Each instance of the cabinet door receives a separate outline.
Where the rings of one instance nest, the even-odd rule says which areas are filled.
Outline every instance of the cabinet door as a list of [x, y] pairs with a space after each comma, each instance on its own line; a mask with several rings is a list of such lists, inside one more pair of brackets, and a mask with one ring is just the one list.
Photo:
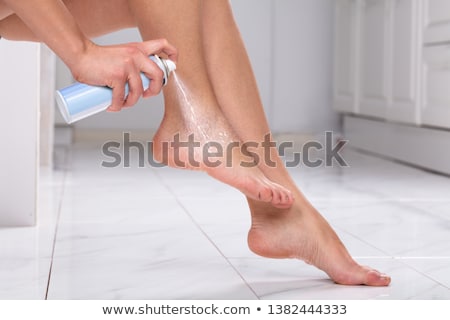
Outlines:
[[425, 13], [425, 33], [424, 37], [425, 43], [447, 42], [450, 41], [450, 0], [423, 0], [425, 3], [424, 9]]
[[350, 112], [358, 112], [357, 99], [357, 86], [358, 82], [357, 62], [358, 55], [357, 52], [358, 6], [359, 1], [355, 0], [337, 0], [335, 3], [335, 25], [334, 84], [334, 108], [339, 111]]
[[389, 55], [388, 40], [388, 11], [387, 2], [383, 0], [367, 0], [362, 3], [361, 18], [361, 47], [360, 72], [360, 113], [365, 115], [385, 118], [387, 109], [388, 102], [389, 76], [388, 77], [389, 69], [388, 61]]
[[34, 226], [36, 222], [39, 162], [38, 158], [39, 138], [39, 131], [40, 61], [40, 45], [35, 43], [2, 41], [0, 43], [0, 97], [2, 113], [0, 117], [0, 148], [1, 152], [0, 163], [0, 227], [7, 226]]
[[425, 48], [424, 53], [424, 71], [423, 84], [424, 96], [423, 109], [421, 114], [422, 122], [427, 125], [450, 128], [450, 45], [446, 46], [440, 46]]
[[421, 64], [420, 63], [421, 55], [419, 15], [419, 0], [395, 0], [390, 2], [392, 15], [390, 35], [392, 36], [390, 43], [391, 44], [392, 65], [390, 75], [392, 80], [390, 93], [391, 99], [387, 114], [387, 118], [391, 120], [409, 123], [418, 123], [419, 115], [419, 83], [418, 78]]

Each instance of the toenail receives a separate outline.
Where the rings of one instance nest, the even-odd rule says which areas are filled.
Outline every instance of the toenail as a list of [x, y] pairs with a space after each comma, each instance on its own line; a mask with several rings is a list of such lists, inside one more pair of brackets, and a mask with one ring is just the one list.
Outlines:
[[380, 274], [380, 276], [379, 276], [381, 280], [389, 280], [390, 278], [388, 275], [384, 274]]

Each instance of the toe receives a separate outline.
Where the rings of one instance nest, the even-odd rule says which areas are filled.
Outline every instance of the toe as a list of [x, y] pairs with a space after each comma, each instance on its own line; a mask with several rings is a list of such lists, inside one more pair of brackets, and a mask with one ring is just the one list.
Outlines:
[[265, 202], [271, 202], [273, 199], [273, 192], [271, 188], [267, 186], [263, 186], [259, 189], [258, 196], [258, 200]]
[[276, 207], [282, 204], [283, 203], [282, 199], [282, 195], [280, 191], [276, 189], [272, 189], [272, 193], [273, 195], [271, 201], [272, 205]]
[[372, 271], [367, 272], [366, 277], [364, 284], [370, 286], [387, 286], [391, 283], [391, 278], [387, 275], [374, 270], [370, 270]]
[[294, 204], [294, 199], [293, 195], [291, 191], [287, 190], [286, 194], [285, 195], [285, 199], [284, 203], [289, 206], [292, 206], [293, 202]]
[[346, 269], [346, 271], [335, 275], [334, 279], [336, 283], [344, 285], [356, 285], [379, 286], [388, 286], [391, 281], [390, 277], [375, 270], [371, 268], [364, 266], [355, 265], [355, 266]]
[[293, 198], [292, 193], [288, 190], [280, 186], [278, 186], [278, 191], [277, 193], [278, 195], [276, 203], [273, 200], [272, 203], [275, 207], [283, 209], [287, 209], [291, 207], [293, 203]]

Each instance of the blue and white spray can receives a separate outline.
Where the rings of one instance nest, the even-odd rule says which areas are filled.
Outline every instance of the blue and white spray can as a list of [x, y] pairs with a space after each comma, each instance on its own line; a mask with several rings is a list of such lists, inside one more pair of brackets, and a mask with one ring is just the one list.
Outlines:
[[[108, 87], [86, 85], [78, 82], [65, 88], [56, 91], [56, 100], [61, 113], [66, 122], [70, 124], [105, 110], [112, 104], [112, 89]], [[169, 77], [170, 73], [176, 69], [176, 65], [173, 61], [160, 58], [156, 55], [151, 55], [150, 59], [157, 64], [164, 74], [163, 81], [163, 85], [166, 85]], [[150, 84], [150, 80], [141, 72], [141, 77], [144, 90], [148, 88]], [[125, 90], [125, 96], [128, 96], [128, 84]]]

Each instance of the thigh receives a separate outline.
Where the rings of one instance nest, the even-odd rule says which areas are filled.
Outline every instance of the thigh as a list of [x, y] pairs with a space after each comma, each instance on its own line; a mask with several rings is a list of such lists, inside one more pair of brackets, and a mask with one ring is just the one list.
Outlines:
[[122, 29], [136, 26], [135, 20], [130, 11], [128, 3], [128, 0], [63, 0], [67, 7], [74, 17], [85, 35], [92, 38], [98, 36]]
[[13, 13], [11, 9], [5, 4], [0, 0], [0, 21]]
[[[63, 0], [67, 8], [71, 12], [80, 28], [87, 37], [91, 38], [99, 36], [122, 29], [136, 26], [135, 20], [131, 14], [128, 5], [128, 0]], [[0, 20], [0, 36], [14, 40], [21, 40], [40, 41], [18, 16], [13, 13]], [[7, 13], [7, 8], [4, 8], [4, 12]]]

